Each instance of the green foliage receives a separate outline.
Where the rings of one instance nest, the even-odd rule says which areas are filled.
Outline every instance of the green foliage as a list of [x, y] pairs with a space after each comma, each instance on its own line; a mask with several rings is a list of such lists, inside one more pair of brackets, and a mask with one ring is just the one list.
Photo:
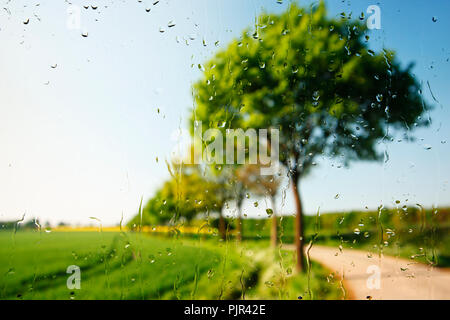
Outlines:
[[15, 221], [0, 221], [0, 231], [5, 230], [35, 230], [41, 228], [46, 228], [50, 225], [47, 221], [44, 225], [39, 220], [39, 219], [34, 218], [26, 221], [25, 222], [23, 217], [23, 220]]
[[[416, 255], [415, 261], [435, 264], [439, 266], [450, 266], [450, 212], [449, 208], [435, 209], [424, 209], [420, 207], [405, 207], [395, 209], [381, 208], [377, 211], [356, 211], [337, 213], [321, 214], [317, 221], [316, 216], [304, 216], [305, 242], [309, 242], [318, 229], [317, 244], [339, 247], [340, 244], [348, 247], [369, 249], [375, 252], [381, 251], [391, 254], [409, 258]], [[242, 224], [245, 231], [245, 238], [258, 240], [270, 238], [271, 226], [270, 219], [245, 219]], [[279, 217], [280, 223], [279, 233], [283, 243], [293, 243], [295, 216]]]
[[277, 175], [261, 175], [261, 170], [262, 166], [258, 165], [245, 165], [238, 169], [236, 173], [237, 179], [242, 182], [245, 187], [251, 191], [256, 195], [261, 196], [266, 196], [275, 197], [278, 191], [279, 186], [281, 182], [281, 177]]
[[[311, 235], [315, 232], [316, 222], [318, 220], [318, 225], [319, 233], [323, 235], [353, 234], [357, 228], [361, 231], [361, 237], [364, 231], [377, 231], [381, 225], [385, 231], [388, 229], [396, 231], [410, 232], [412, 230], [418, 233], [425, 232], [433, 228], [446, 228], [450, 227], [450, 211], [448, 208], [438, 209], [423, 209], [419, 207], [395, 208], [394, 209], [382, 208], [378, 211], [352, 211], [348, 212], [320, 214], [318, 218], [315, 216], [304, 216], [305, 230], [306, 235]], [[270, 234], [270, 219], [244, 219], [244, 226], [249, 236], [264, 238]], [[283, 216], [285, 217], [279, 218], [283, 233], [287, 237], [293, 236], [293, 227], [295, 216]]]
[[174, 225], [180, 222], [188, 222], [200, 214], [221, 211], [224, 200], [221, 196], [222, 186], [216, 182], [211, 180], [207, 180], [196, 168], [185, 168], [173, 174], [172, 178], [164, 183], [161, 189], [158, 190], [153, 198], [149, 200], [142, 210], [142, 217], [139, 212], [128, 224], [131, 228], [136, 228], [139, 226], [147, 226], [164, 225], [169, 224]]
[[346, 19], [336, 20], [327, 17], [325, 5], [322, 1], [317, 8], [310, 11], [293, 4], [288, 11], [280, 15], [265, 14], [260, 16], [255, 30], [246, 30], [239, 39], [234, 41], [224, 50], [216, 54], [205, 66], [204, 78], [194, 85], [196, 104], [192, 117], [192, 123], [201, 120], [204, 124], [204, 130], [211, 128], [280, 128], [280, 146], [281, 160], [297, 178], [308, 172], [317, 156], [340, 157], [344, 165], [355, 159], [377, 160], [382, 156], [375, 143], [379, 140], [389, 141], [394, 128], [411, 129], [426, 124], [420, 115], [429, 107], [422, 101], [419, 85], [411, 73], [412, 64], [404, 69], [395, 58], [394, 52], [386, 49], [377, 54], [369, 49], [366, 26], [360, 22]]
[[14, 228], [17, 223], [18, 222], [12, 221], [0, 221], [0, 230], [13, 230]]

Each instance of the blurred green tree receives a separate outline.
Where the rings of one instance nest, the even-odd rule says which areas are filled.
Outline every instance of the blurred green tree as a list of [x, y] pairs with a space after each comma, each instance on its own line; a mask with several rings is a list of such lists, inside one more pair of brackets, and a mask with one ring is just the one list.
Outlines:
[[139, 212], [128, 224], [131, 227], [150, 225], [175, 225], [186, 222], [188, 223], [200, 214], [212, 211], [217, 211], [222, 208], [220, 198], [216, 196], [218, 187], [213, 181], [208, 180], [203, 177], [195, 166], [177, 166], [172, 164], [169, 170], [172, 178], [165, 182], [161, 188], [156, 192], [154, 197], [149, 200], [142, 210], [142, 217]]
[[300, 180], [316, 165], [317, 157], [338, 158], [345, 166], [354, 160], [382, 160], [383, 154], [378, 142], [390, 142], [396, 129], [410, 130], [428, 123], [422, 115], [428, 108], [421, 96], [419, 84], [411, 72], [412, 64], [403, 69], [391, 50], [383, 49], [379, 54], [369, 49], [369, 32], [363, 22], [353, 20], [344, 14], [338, 19], [328, 18], [325, 3], [321, 3], [306, 10], [293, 3], [288, 10], [280, 15], [264, 14], [260, 16], [254, 28], [245, 30], [240, 38], [218, 53], [204, 66], [204, 77], [194, 85], [195, 106], [191, 122], [202, 121], [205, 128], [247, 128], [261, 129], [275, 128], [280, 130], [280, 161], [287, 169], [292, 186], [296, 209], [295, 238], [297, 253], [297, 270], [302, 271], [304, 267], [302, 208], [299, 186]]

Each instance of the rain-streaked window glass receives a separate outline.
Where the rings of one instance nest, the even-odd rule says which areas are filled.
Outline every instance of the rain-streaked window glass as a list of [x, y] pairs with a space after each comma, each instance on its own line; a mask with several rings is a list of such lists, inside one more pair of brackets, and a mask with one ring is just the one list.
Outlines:
[[450, 61], [450, 3], [446, 1], [298, 1], [278, 0], [50, 1], [0, 0], [0, 299], [89, 300], [310, 300], [450, 299], [450, 204], [449, 93]]

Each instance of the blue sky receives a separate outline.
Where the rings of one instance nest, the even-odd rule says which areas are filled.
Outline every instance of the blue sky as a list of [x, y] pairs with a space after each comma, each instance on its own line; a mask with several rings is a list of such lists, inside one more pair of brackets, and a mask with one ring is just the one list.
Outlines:
[[[155, 6], [152, 1], [123, 1], [71, 2], [81, 8], [81, 29], [71, 29], [67, 27], [69, 5], [62, 1], [0, 1], [2, 9], [0, 13], [0, 185], [0, 220], [19, 219], [25, 211], [28, 218], [38, 216], [53, 223], [64, 221], [81, 224], [91, 223], [88, 217], [96, 216], [106, 224], [117, 223], [123, 214], [126, 219], [132, 217], [137, 210], [140, 198], [148, 199], [169, 175], [164, 160], [175, 146], [174, 135], [180, 128], [186, 129], [189, 110], [193, 105], [191, 86], [201, 75], [196, 65], [205, 62], [245, 28], [254, 24], [255, 18], [261, 11], [280, 12], [287, 8], [289, 1], [278, 4], [276, 0], [188, 0], [161, 1]], [[403, 204], [450, 205], [449, 180], [450, 176], [449, 123], [450, 34], [450, 3], [446, 1], [328, 1], [329, 15], [337, 18], [341, 12], [351, 13], [355, 18], [370, 5], [377, 4], [381, 7], [382, 29], [372, 31], [370, 43], [376, 51], [384, 47], [395, 50], [403, 64], [415, 62], [414, 74], [424, 83], [424, 98], [433, 103], [426, 81], [439, 101], [431, 115], [433, 122], [431, 127], [415, 132], [418, 141], [414, 143], [395, 142], [388, 145], [389, 163], [356, 163], [348, 169], [337, 168], [336, 163], [326, 159], [300, 184], [306, 212], [312, 214], [320, 207], [322, 211], [375, 208], [382, 204], [392, 207], [397, 199]], [[293, 211], [289, 188], [285, 202], [280, 197], [277, 210], [288, 213]], [[249, 204], [244, 210], [251, 215], [265, 214], [264, 205], [254, 208]], [[99, 5], [96, 10], [82, 8], [84, 4]], [[168, 28], [169, 21], [175, 22], [175, 27]], [[299, 1], [304, 6], [312, 1]], [[219, 40], [219, 48], [213, 44]], [[88, 37], [80, 36], [87, 31]]]

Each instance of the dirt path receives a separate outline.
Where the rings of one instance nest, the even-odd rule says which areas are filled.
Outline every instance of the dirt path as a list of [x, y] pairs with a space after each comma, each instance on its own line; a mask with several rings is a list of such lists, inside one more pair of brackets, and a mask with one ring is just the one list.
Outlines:
[[332, 248], [316, 246], [311, 249], [310, 254], [311, 259], [320, 263], [344, 278], [344, 288], [347, 290], [348, 298], [361, 300], [370, 297], [375, 300], [396, 300], [400, 299], [409, 300], [427, 300], [431, 299], [446, 300], [450, 300], [450, 271], [436, 268], [431, 268], [426, 265], [403, 259], [389, 256], [384, 256], [380, 259], [378, 255], [374, 255], [370, 258], [367, 252], [358, 250], [344, 249], [342, 253], [336, 248]]

